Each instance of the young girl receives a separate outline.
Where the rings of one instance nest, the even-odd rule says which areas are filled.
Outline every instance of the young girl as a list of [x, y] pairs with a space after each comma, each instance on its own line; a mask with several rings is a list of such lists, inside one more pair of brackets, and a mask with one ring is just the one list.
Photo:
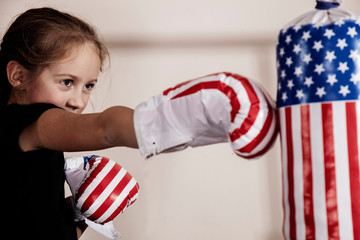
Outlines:
[[75, 226], [70, 206], [66, 202], [64, 196], [64, 158], [63, 151], [81, 151], [101, 149], [117, 146], [138, 147], [133, 126], [133, 110], [125, 107], [113, 107], [101, 113], [79, 115], [86, 108], [91, 93], [96, 83], [104, 61], [108, 54], [107, 50], [101, 42], [93, 28], [83, 21], [71, 15], [49, 8], [27, 10], [15, 20], [4, 35], [0, 52], [0, 135], [3, 139], [0, 148], [3, 170], [0, 176], [2, 187], [2, 216], [4, 220], [2, 227], [2, 234], [13, 239], [52, 239], [73, 240], [80, 236], [85, 227]]
[[13, 239], [23, 238], [23, 233], [27, 238], [72, 240], [77, 238], [71, 209], [64, 199], [64, 160], [63, 151], [82, 151], [102, 149], [117, 146], [139, 148], [141, 153], [148, 157], [164, 152], [181, 150], [189, 146], [194, 147], [229, 141], [236, 155], [246, 158], [255, 158], [265, 153], [271, 146], [277, 135], [276, 114], [270, 98], [257, 84], [239, 75], [225, 72], [213, 74], [182, 83], [163, 92], [138, 106], [135, 110], [120, 106], [110, 108], [101, 113], [89, 114], [79, 114], [85, 109], [103, 63], [108, 53], [92, 28], [82, 21], [70, 15], [48, 8], [29, 10], [18, 17], [5, 34], [1, 45], [0, 58], [0, 136], [4, 139], [0, 147], [4, 169], [0, 175], [4, 196], [2, 214], [5, 224], [2, 228], [4, 237], [7, 233]]

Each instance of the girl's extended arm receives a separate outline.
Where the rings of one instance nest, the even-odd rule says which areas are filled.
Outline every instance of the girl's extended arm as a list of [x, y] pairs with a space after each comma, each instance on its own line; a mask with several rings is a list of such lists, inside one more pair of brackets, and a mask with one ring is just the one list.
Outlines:
[[59, 151], [83, 151], [98, 150], [118, 146], [122, 146], [134, 148], [138, 147], [134, 128], [133, 117], [134, 111], [129, 108], [121, 106], [116, 106], [108, 109], [101, 113], [87, 114], [77, 114], [55, 108], [48, 110], [42, 114], [38, 120], [24, 130], [19, 137], [19, 146], [24, 152], [46, 148]]

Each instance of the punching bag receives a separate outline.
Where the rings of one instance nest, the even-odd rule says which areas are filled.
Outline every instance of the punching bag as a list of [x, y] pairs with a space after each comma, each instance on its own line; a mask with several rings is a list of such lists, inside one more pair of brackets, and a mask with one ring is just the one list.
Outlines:
[[277, 105], [279, 117], [282, 154], [283, 178], [284, 223], [283, 228], [285, 239], [318, 239], [322, 240], [331, 239], [360, 239], [360, 173], [359, 169], [360, 137], [360, 19], [357, 15], [341, 9], [341, 0], [317, 0], [316, 9], [297, 18], [287, 25], [280, 31], [277, 47], [277, 61], [278, 83]]

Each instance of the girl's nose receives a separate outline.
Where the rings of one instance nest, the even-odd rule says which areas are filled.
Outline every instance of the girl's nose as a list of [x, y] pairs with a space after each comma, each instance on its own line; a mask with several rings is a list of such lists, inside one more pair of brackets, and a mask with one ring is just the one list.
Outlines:
[[70, 98], [67, 102], [66, 107], [67, 107], [69, 111], [80, 113], [84, 108], [85, 102], [82, 97], [81, 94], [80, 95], [74, 96]]

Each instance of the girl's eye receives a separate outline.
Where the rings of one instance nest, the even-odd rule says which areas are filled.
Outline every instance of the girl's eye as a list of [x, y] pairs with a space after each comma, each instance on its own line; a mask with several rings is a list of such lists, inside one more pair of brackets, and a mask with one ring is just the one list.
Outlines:
[[72, 85], [73, 81], [74, 80], [67, 79], [66, 80], [62, 80], [62, 82], [65, 86], [70, 87]]
[[87, 84], [84, 86], [86, 90], [92, 90], [95, 86], [95, 84], [94, 83], [91, 83]]

